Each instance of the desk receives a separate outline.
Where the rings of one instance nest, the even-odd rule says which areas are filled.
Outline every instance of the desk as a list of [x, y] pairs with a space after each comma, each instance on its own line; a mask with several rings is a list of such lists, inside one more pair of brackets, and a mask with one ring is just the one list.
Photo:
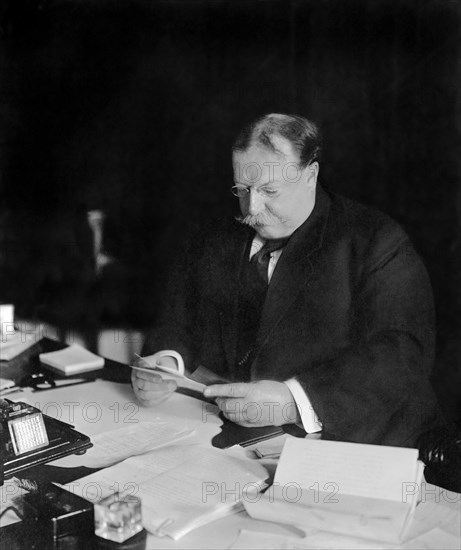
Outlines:
[[[156, 419], [177, 423], [186, 422], [188, 426], [195, 428], [196, 433], [192, 438], [184, 440], [181, 444], [208, 443], [220, 430], [221, 420], [216, 416], [203, 413], [203, 403], [191, 397], [176, 394], [157, 408], [148, 409], [139, 407], [129, 384], [115, 381], [129, 377], [129, 369], [109, 361], [102, 374], [107, 380], [97, 380], [76, 386], [37, 392], [28, 389], [20, 393], [12, 394], [10, 399], [25, 401], [42, 409], [46, 414], [74, 424], [77, 430], [91, 436], [104, 431], [121, 427], [130, 420], [149, 421]], [[227, 548], [236, 542], [241, 529], [260, 531], [262, 537], [271, 534], [292, 538], [298, 536], [293, 528], [251, 520], [244, 511], [198, 529], [176, 542], [167, 538], [158, 538], [148, 535], [147, 549], [166, 548], [176, 549], [199, 548]], [[441, 490], [434, 492], [434, 488], [428, 486], [425, 495], [426, 502], [417, 509], [415, 528], [421, 529], [431, 520], [435, 526], [461, 517], [461, 496]], [[375, 545], [371, 542], [326, 535], [322, 533], [313, 533], [303, 542], [306, 548], [383, 548], [383, 544]], [[55, 481], [64, 481], [57, 478], [57, 469], [50, 465], [39, 467], [40, 473]], [[446, 542], [436, 532], [428, 548], [447, 548]], [[421, 543], [416, 539], [405, 544], [403, 548], [422, 548]], [[59, 468], [61, 477], [68, 470], [70, 478], [75, 479], [70, 470]], [[9, 548], [26, 548], [31, 546], [18, 544]], [[13, 515], [5, 518], [2, 527], [9, 520], [15, 519]], [[268, 548], [268, 542], [264, 541], [260, 548]]]

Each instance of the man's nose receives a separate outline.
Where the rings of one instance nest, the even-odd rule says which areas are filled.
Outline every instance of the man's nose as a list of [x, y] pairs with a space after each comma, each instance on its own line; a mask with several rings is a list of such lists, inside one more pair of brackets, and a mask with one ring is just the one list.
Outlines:
[[259, 213], [264, 210], [265, 205], [264, 204], [264, 200], [260, 193], [253, 188], [251, 188], [248, 197], [248, 213], [251, 215], [255, 215]]

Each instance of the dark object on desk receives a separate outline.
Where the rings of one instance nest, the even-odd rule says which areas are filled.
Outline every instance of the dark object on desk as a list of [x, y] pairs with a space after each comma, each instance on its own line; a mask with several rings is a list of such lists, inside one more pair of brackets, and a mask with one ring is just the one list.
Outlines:
[[94, 532], [94, 519], [93, 504], [84, 499], [51, 483], [41, 487], [37, 490], [23, 496], [24, 511], [24, 522], [36, 522], [49, 538], [55, 539], [75, 533], [86, 533], [90, 534]]
[[426, 464], [425, 477], [427, 481], [446, 489], [456, 492], [461, 492], [461, 430], [450, 425], [425, 432], [418, 438], [417, 445], [420, 453], [419, 458]]
[[92, 378], [88, 379], [84, 378], [77, 378], [75, 379], [71, 377], [67, 379], [68, 383], [61, 383], [61, 377], [58, 385], [55, 380], [52, 375], [45, 373], [39, 372], [27, 376], [19, 382], [18, 387], [23, 388], [29, 387], [33, 389], [34, 392], [38, 392], [50, 390], [57, 388], [62, 388], [92, 382], [96, 379]]
[[48, 416], [42, 414], [40, 410], [25, 403], [2, 400], [0, 410], [0, 485], [3, 485], [4, 478], [9, 478], [26, 469], [41, 464], [72, 454], [84, 452], [93, 445], [87, 436], [78, 432], [70, 425]]
[[83, 548], [86, 550], [98, 550], [96, 539], [95, 535], [70, 535], [55, 539], [48, 537], [47, 533], [39, 527], [36, 522], [18, 522], [1, 528], [1, 534], [2, 548], [7, 548], [9, 550], [80, 550]]
[[280, 427], [271, 426], [261, 427], [244, 427], [227, 420], [221, 413], [220, 418], [223, 420], [222, 431], [212, 439], [212, 446], [223, 449], [228, 448], [234, 445], [240, 445], [244, 447], [284, 434], [284, 430]]
[[50, 389], [56, 387], [56, 383], [52, 377], [46, 374], [41, 372], [32, 373], [25, 376], [17, 383], [18, 387], [23, 388], [29, 387], [35, 390], [39, 390]]
[[125, 542], [120, 544], [102, 539], [91, 533], [83, 533], [68, 535], [55, 539], [49, 537], [46, 532], [38, 526], [36, 522], [19, 522], [1, 528], [1, 534], [2, 548], [8, 548], [8, 550], [92, 550], [145, 550], [147, 537], [147, 532], [144, 530]]

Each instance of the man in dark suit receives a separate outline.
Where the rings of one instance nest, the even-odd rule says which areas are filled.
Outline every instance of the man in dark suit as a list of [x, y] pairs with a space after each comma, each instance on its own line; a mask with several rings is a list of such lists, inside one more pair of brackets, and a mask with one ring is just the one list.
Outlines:
[[[320, 138], [317, 126], [302, 117], [272, 114], [255, 121], [243, 130], [233, 146], [234, 193], [239, 199], [241, 219], [211, 225], [187, 246], [157, 327], [146, 340], [144, 352], [148, 354], [169, 348], [180, 352], [190, 372], [202, 365], [229, 379], [231, 383], [208, 386], [204, 395], [215, 399], [226, 418], [246, 426], [294, 423], [302, 424], [307, 433], [322, 430], [325, 437], [358, 442], [413, 446], [418, 435], [438, 422], [438, 408], [428, 379], [434, 355], [433, 303], [429, 280], [423, 265], [402, 229], [384, 214], [334, 194], [318, 186]], [[137, 397], [147, 406], [165, 399], [176, 387], [170, 382], [162, 382], [158, 376], [134, 371], [132, 382]]]

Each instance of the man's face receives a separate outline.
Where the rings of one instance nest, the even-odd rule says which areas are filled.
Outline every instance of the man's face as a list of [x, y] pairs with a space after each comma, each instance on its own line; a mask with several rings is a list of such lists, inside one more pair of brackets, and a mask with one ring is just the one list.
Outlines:
[[283, 138], [273, 139], [275, 147], [282, 153], [276, 153], [257, 145], [252, 146], [246, 151], [233, 153], [234, 184], [239, 190], [239, 202], [242, 215], [242, 222], [253, 227], [260, 236], [265, 239], [276, 239], [290, 236], [309, 216], [315, 204], [315, 192], [319, 165], [315, 162], [303, 169], [298, 166], [299, 159], [289, 142]]

